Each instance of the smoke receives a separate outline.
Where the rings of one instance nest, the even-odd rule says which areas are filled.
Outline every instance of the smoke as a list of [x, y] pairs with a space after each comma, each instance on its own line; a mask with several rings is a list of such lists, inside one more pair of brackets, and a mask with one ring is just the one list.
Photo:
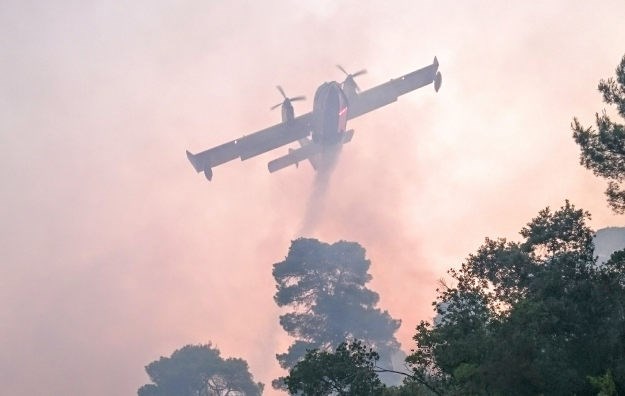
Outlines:
[[334, 172], [342, 147], [342, 143], [333, 147], [326, 148], [318, 158], [318, 162], [312, 190], [307, 202], [304, 217], [300, 226], [297, 236], [310, 236], [315, 230], [325, 211], [325, 204], [327, 192], [331, 177]]

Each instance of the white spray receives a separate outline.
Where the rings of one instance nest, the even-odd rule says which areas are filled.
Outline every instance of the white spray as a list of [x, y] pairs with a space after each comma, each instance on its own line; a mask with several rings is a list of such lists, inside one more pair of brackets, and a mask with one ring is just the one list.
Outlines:
[[312, 190], [307, 202], [305, 214], [298, 233], [297, 237], [304, 236], [309, 236], [314, 232], [316, 227], [323, 216], [325, 207], [326, 193], [330, 182], [331, 176], [337, 164], [342, 145], [328, 148], [324, 151], [320, 155]]

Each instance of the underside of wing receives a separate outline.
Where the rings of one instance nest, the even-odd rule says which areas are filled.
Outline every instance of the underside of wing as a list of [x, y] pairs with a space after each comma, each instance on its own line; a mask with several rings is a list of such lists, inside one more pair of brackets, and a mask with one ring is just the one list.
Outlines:
[[311, 128], [312, 113], [307, 113], [290, 121], [276, 125], [243, 137], [212, 148], [196, 154], [187, 151], [187, 157], [197, 172], [204, 172], [208, 180], [212, 180], [212, 168], [219, 165], [237, 158], [244, 160], [259, 155], [295, 141], [304, 138], [309, 135]]
[[348, 119], [351, 119], [394, 102], [402, 95], [427, 85], [434, 82], [437, 92], [440, 87], [441, 79], [441, 75], [438, 71], [438, 61], [436, 56], [432, 64], [423, 68], [407, 74], [399, 78], [391, 80], [385, 83], [362, 92], [350, 100], [348, 112]]
[[207, 167], [213, 167], [229, 161], [239, 157], [239, 148], [236, 140], [235, 140], [196, 154], [193, 154], [187, 151], [187, 156], [197, 172], [201, 172]]
[[241, 137], [237, 142], [240, 148], [240, 157], [243, 160], [256, 156], [308, 136], [311, 130], [312, 120], [312, 112], [291, 120], [260, 131], [248, 136]]

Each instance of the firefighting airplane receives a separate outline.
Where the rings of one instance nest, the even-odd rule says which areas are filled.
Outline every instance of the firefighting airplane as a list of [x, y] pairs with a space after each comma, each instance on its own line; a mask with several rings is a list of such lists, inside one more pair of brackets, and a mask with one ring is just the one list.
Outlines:
[[291, 102], [306, 99], [302, 96], [288, 98], [281, 87], [277, 87], [284, 98], [282, 102], [271, 108], [282, 107], [282, 122], [278, 124], [196, 154], [187, 151], [187, 157], [197, 172], [203, 172], [210, 182], [213, 175], [213, 167], [238, 158], [245, 160], [297, 141], [301, 147], [289, 150], [288, 154], [268, 162], [269, 172], [273, 172], [308, 159], [315, 169], [319, 166], [318, 157], [326, 151], [349, 142], [353, 138], [354, 131], [345, 129], [347, 121], [396, 101], [399, 96], [433, 83], [435, 91], [439, 90], [443, 79], [438, 69], [439, 64], [436, 56], [432, 64], [362, 92], [354, 81], [355, 77], [364, 74], [367, 70], [362, 70], [352, 74], [345, 71], [340, 65], [336, 66], [347, 75], [342, 84], [335, 81], [323, 83], [316, 91], [312, 111], [296, 117]]

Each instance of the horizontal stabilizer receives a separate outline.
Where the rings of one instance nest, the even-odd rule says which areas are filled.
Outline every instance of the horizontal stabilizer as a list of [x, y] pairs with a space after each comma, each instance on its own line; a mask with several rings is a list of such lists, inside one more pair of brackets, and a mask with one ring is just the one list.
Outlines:
[[290, 150], [288, 154], [271, 161], [268, 164], [268, 168], [271, 173], [292, 165], [296, 164], [313, 156], [323, 151], [323, 146], [315, 143], [311, 143], [297, 149]]
[[[301, 147], [297, 149], [290, 149], [288, 154], [271, 161], [268, 164], [268, 170], [272, 173], [291, 165], [296, 165], [301, 161], [309, 159], [314, 169], [318, 168], [315, 163], [316, 156], [324, 151], [324, 146], [310, 141], [306, 143], [300, 141]], [[354, 130], [348, 130], [343, 134], [343, 138], [340, 144], [344, 144], [350, 142], [354, 134]]]

